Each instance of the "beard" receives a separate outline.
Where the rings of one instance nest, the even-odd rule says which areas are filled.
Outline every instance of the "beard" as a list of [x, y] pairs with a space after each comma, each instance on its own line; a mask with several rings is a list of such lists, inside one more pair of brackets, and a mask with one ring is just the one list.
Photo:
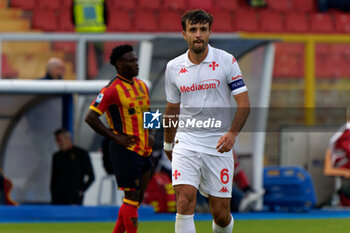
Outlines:
[[200, 41], [203, 42], [202, 46], [195, 46], [195, 45], [194, 41], [191, 47], [191, 51], [195, 53], [195, 54], [199, 54], [205, 51], [207, 47], [207, 43], [204, 42], [204, 41]]

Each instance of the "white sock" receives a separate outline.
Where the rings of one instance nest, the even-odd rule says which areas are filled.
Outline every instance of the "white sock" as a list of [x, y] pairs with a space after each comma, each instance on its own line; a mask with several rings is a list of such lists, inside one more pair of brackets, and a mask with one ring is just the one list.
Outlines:
[[212, 229], [214, 233], [232, 233], [233, 228], [234, 224], [234, 220], [231, 214], [231, 222], [225, 227], [221, 227], [214, 222], [214, 219], [212, 225]]
[[175, 228], [175, 233], [196, 233], [194, 221], [194, 214], [190, 215], [182, 215], [177, 213], [176, 215]]

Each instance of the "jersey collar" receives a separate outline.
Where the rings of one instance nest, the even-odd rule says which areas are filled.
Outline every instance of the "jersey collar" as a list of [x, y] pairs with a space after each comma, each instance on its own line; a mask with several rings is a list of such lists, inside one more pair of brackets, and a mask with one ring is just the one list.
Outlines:
[[134, 80], [132, 80], [132, 81], [126, 78], [125, 78], [122, 76], [118, 74], [117, 73], [117, 77], [123, 81], [129, 83], [130, 84], [134, 84]]
[[[202, 63], [211, 63], [213, 60], [213, 49], [208, 43], [208, 53], [206, 57]], [[188, 54], [189, 50], [188, 49], [185, 55], [185, 67], [187, 67], [194, 66], [195, 64], [191, 62], [188, 56]]]

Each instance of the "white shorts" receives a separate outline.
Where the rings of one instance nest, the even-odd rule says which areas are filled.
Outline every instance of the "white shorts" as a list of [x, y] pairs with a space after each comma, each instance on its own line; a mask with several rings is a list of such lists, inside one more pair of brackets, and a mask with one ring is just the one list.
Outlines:
[[233, 157], [215, 156], [182, 148], [178, 148], [174, 147], [172, 157], [172, 182], [173, 186], [184, 184], [192, 185], [200, 191], [202, 195], [207, 197], [208, 195], [225, 198], [231, 198], [232, 185], [234, 168], [234, 162]]

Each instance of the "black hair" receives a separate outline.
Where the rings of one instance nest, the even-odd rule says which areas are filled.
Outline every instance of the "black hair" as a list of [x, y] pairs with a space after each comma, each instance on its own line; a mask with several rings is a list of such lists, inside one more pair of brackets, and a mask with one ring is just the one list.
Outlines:
[[184, 14], [182, 17], [182, 26], [184, 31], [186, 31], [186, 23], [188, 20], [189, 24], [195, 24], [199, 23], [204, 24], [209, 23], [209, 29], [210, 31], [213, 21], [213, 16], [205, 11], [201, 9], [193, 9], [195, 10], [190, 10], [184, 13]]
[[122, 56], [126, 53], [134, 51], [132, 46], [128, 44], [124, 44], [116, 47], [112, 50], [112, 52], [110, 56], [110, 64], [114, 66], [116, 66], [116, 61]]
[[61, 129], [57, 129], [54, 133], [55, 136], [57, 136], [61, 134], [66, 135], [71, 133], [66, 129], [64, 128], [59, 128]]

